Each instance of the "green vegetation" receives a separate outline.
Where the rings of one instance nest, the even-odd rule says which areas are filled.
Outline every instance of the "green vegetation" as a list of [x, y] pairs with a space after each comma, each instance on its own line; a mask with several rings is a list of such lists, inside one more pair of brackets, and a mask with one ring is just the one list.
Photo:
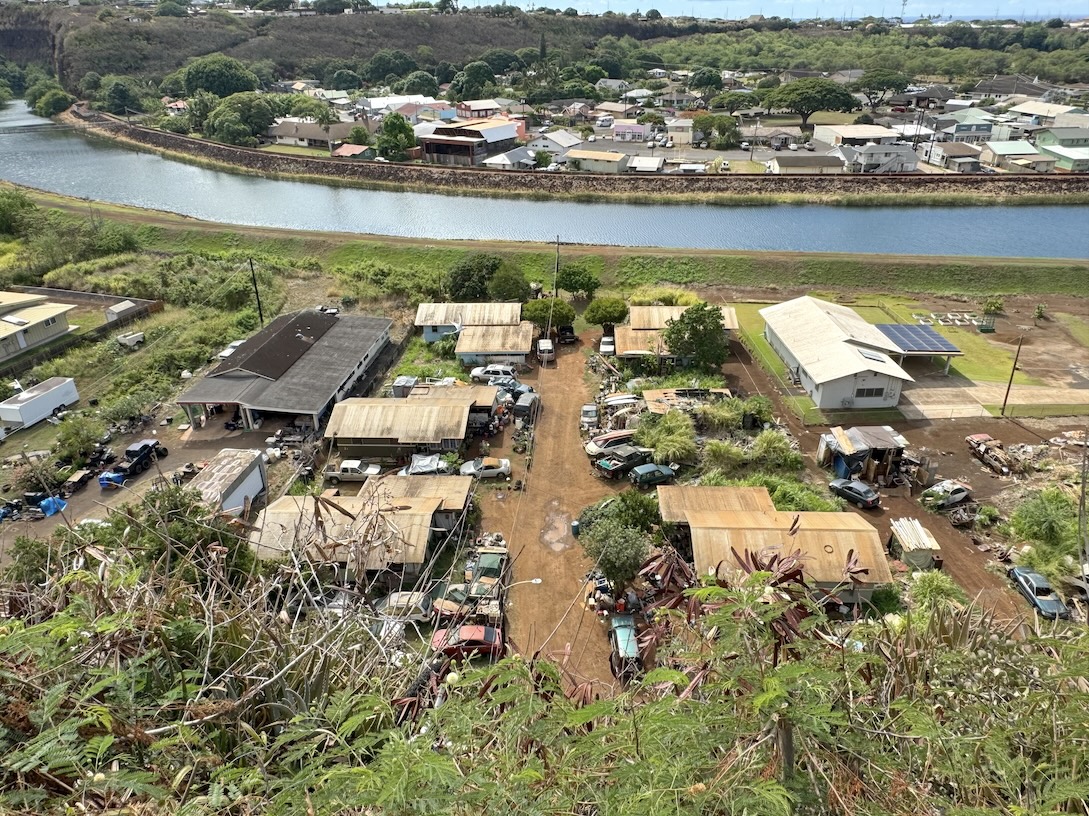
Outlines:
[[913, 608], [926, 611], [932, 611], [955, 604], [964, 605], [968, 603], [968, 597], [958, 584], [946, 573], [936, 570], [927, 570], [913, 574], [908, 587], [908, 597]]
[[405, 375], [426, 378], [465, 377], [465, 368], [453, 357], [452, 350], [448, 356], [442, 353], [446, 348], [439, 343], [428, 343], [418, 336], [409, 341], [398, 365], [391, 373], [392, 377]]
[[673, 355], [691, 362], [696, 369], [711, 372], [719, 370], [729, 356], [728, 338], [721, 308], [704, 303], [688, 307], [678, 318], [669, 321], [661, 333], [662, 340]]
[[1073, 497], [1058, 487], [1048, 487], [1020, 503], [1010, 517], [1010, 528], [1016, 537], [1031, 547], [1017, 557], [1018, 564], [1039, 571], [1058, 585], [1060, 578], [1070, 574], [1074, 566], [1084, 559], [1079, 545], [1077, 527], [1077, 506]]

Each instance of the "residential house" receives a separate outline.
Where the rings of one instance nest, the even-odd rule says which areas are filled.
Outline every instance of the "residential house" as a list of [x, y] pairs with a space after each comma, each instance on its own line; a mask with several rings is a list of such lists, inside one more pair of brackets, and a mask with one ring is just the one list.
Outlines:
[[1043, 154], [1033, 145], [1026, 141], [990, 141], [983, 145], [980, 155], [980, 162], [991, 167], [999, 167], [1015, 172], [1053, 172], [1057, 159]]
[[173, 100], [165, 103], [165, 108], [168, 116], [175, 117], [185, 115], [188, 111], [188, 103], [184, 100]]
[[961, 141], [954, 142], [927, 142], [920, 146], [920, 153], [923, 160], [930, 164], [959, 173], [975, 173], [980, 171], [980, 147], [970, 143]]
[[828, 78], [840, 85], [846, 85], [854, 83], [858, 81], [864, 73], [864, 69], [846, 69], [837, 71], [828, 75]]
[[446, 399], [417, 400], [405, 398], [355, 398], [342, 401], [334, 407], [323, 438], [340, 457], [367, 461], [407, 463], [413, 454], [438, 454], [456, 452], [461, 449], [469, 429], [469, 414], [475, 396], [468, 394], [463, 397], [452, 395]]
[[923, 90], [893, 95], [886, 100], [886, 104], [896, 107], [911, 107], [918, 110], [939, 109], [943, 108], [947, 102], [955, 97], [955, 92], [946, 86], [936, 85]]
[[1035, 79], [1022, 75], [996, 75], [991, 78], [980, 80], [969, 94], [973, 99], [978, 100], [992, 98], [999, 102], [1018, 96], [1037, 98], [1043, 97], [1055, 87], [1046, 85]]
[[642, 105], [648, 99], [654, 96], [654, 92], [644, 88], [634, 88], [624, 93], [621, 98], [634, 103]]
[[459, 166], [480, 166], [489, 157], [508, 151], [516, 146], [518, 128], [514, 123], [496, 119], [448, 123], [437, 125], [430, 134], [418, 136], [425, 160], [432, 163]]
[[569, 150], [582, 144], [582, 138], [566, 130], [555, 130], [545, 133], [536, 135], [527, 145], [532, 151], [544, 151], [555, 157], [565, 154]]
[[1041, 147], [1042, 151], [1055, 159], [1055, 171], [1060, 172], [1075, 173], [1089, 172], [1089, 147], [1068, 147], [1061, 145], [1046, 145]]
[[760, 136], [760, 143], [770, 145], [773, 149], [777, 147], [782, 148], [789, 147], [789, 144], [800, 143], [802, 134], [800, 128], [778, 128], [766, 132]]
[[676, 82], [686, 83], [691, 79], [693, 72], [689, 70], [685, 70], [674, 70], [670, 72], [669, 79]]
[[407, 95], [392, 95], [381, 97], [364, 97], [356, 100], [355, 107], [359, 112], [371, 115], [379, 115], [397, 110], [401, 106], [409, 104], [433, 105], [437, 104], [448, 106], [446, 102], [438, 102], [433, 96], [418, 94], [409, 94]]
[[562, 107], [559, 112], [559, 115], [568, 119], [574, 125], [581, 124], [589, 121], [593, 118], [591, 106], [585, 103], [579, 102]]
[[827, 154], [841, 159], [847, 172], [876, 174], [887, 173], [911, 173], [917, 171], [918, 159], [909, 145], [895, 144], [866, 144], [861, 146], [839, 145]]
[[651, 129], [651, 125], [638, 123], [635, 119], [621, 119], [615, 121], [612, 130], [613, 140], [619, 142], [645, 142]]
[[600, 102], [595, 107], [595, 112], [598, 117], [605, 116], [611, 116], [615, 119], [629, 118], [634, 117], [639, 109], [638, 105], [625, 102]]
[[901, 349], [874, 326], [864, 320], [851, 308], [805, 296], [761, 309], [760, 313], [766, 323], [765, 338], [787, 366], [791, 378], [801, 386], [820, 409], [870, 408], [894, 407], [899, 401], [902, 385], [914, 379], [889, 357], [889, 353], [900, 353]]
[[[664, 359], [675, 360], [683, 365], [687, 360], [675, 358], [662, 337], [662, 331], [673, 321], [679, 318], [689, 307], [679, 306], [659, 306], [631, 306], [629, 313], [628, 324], [614, 327], [615, 351], [617, 357], [628, 358], [654, 356]], [[735, 309], [725, 305], [719, 307], [727, 334], [737, 331], [739, 326]]]
[[311, 120], [290, 117], [278, 120], [266, 131], [267, 138], [275, 144], [329, 150], [331, 145], [347, 141], [353, 128], [358, 124], [354, 122], [337, 122], [326, 127]]
[[465, 327], [459, 335], [455, 350], [456, 358], [465, 365], [496, 363], [526, 363], [532, 350], [534, 327], [531, 322], [523, 321], [515, 325], [478, 325]]
[[941, 140], [974, 143], [980, 143], [991, 140], [995, 117], [987, 112], [973, 109], [968, 109], [960, 111], [947, 112], [935, 120], [934, 128], [939, 132]]
[[477, 384], [467, 384], [451, 378], [438, 381], [430, 381], [414, 384], [405, 398], [412, 400], [424, 400], [432, 402], [436, 400], [465, 400], [469, 403], [468, 426], [470, 430], [485, 428], [496, 414], [499, 404], [499, 387]]
[[875, 125], [815, 125], [812, 139], [835, 146], [842, 144], [860, 146], [870, 143], [879, 144], [892, 144], [900, 139], [899, 134], [891, 129]]
[[435, 102], [433, 103], [405, 103], [394, 108], [392, 112], [398, 113], [413, 125], [418, 124], [422, 121], [436, 121], [440, 120], [449, 121], [456, 117], [456, 110], [447, 102]]
[[517, 326], [521, 320], [521, 304], [515, 303], [421, 303], [418, 307], [414, 325], [422, 330], [422, 335], [425, 342], [433, 342], [470, 326]]
[[686, 146], [693, 144], [693, 120], [685, 118], [674, 118], [666, 121], [666, 135], [677, 146]]
[[1037, 100], [1032, 100], [1009, 108], [1007, 112], [1011, 114], [1015, 114], [1023, 121], [1045, 127], [1051, 127], [1055, 125], [1057, 118], [1069, 115], [1087, 116], [1086, 108], [1075, 106], [1045, 103]]
[[[785, 555], [800, 551], [805, 576], [819, 591], [834, 591], [841, 603], [857, 603], [867, 601], [875, 588], [892, 583], [892, 576], [876, 529], [859, 514], [838, 512], [777, 512], [766, 487], [719, 487], [696, 485], [658, 486], [659, 505], [663, 520], [672, 531], [672, 540], [682, 554], [690, 555], [697, 575], [716, 575], [720, 569], [741, 569], [738, 557], [744, 558], [746, 554], [769, 553]], [[846, 568], [850, 559], [864, 570], [850, 578]]]
[[629, 157], [619, 152], [610, 152], [581, 149], [571, 149], [565, 155], [569, 168], [577, 164], [576, 169], [586, 172], [609, 174], [620, 174], [626, 171]]
[[401, 497], [387, 503], [382, 495], [325, 497], [307, 496], [285, 496], [276, 500], [261, 512], [250, 534], [249, 544], [256, 557], [262, 560], [278, 560], [290, 557], [292, 553], [313, 563], [340, 565], [348, 575], [361, 581], [366, 574], [390, 573], [390, 583], [400, 583], [400, 576], [411, 578], [418, 575], [428, 560], [437, 536], [433, 531], [435, 515], [444, 502], [442, 497]]
[[668, 71], [661, 68], [651, 68], [653, 69], [648, 69], [646, 73], [649, 79], [666, 79], [668, 76]]
[[655, 99], [655, 106], [676, 109], [687, 109], [699, 102], [699, 97], [685, 91], [674, 89], [675, 90], [665, 91]]
[[628, 159], [627, 168], [628, 173], [659, 173], [663, 170], [665, 159], [661, 156], [633, 156]]
[[1035, 134], [1041, 130], [1040, 126], [1014, 121], [1005, 122], [1001, 121], [995, 121], [992, 126], [992, 137], [990, 141], [1015, 141], [1033, 139]]
[[833, 155], [820, 155], [808, 153], [790, 153], [774, 156], [768, 162], [768, 166], [772, 174], [787, 175], [818, 174], [841, 174], [846, 172], [843, 159]]
[[7, 360], [73, 331], [68, 322], [67, 313], [76, 308], [72, 305], [51, 302], [45, 296], [6, 291], [0, 291], [0, 362]]
[[199, 492], [204, 503], [216, 512], [222, 512], [235, 517], [243, 517], [247, 515], [253, 501], [267, 491], [267, 480], [265, 456], [262, 450], [225, 448], [214, 455], [185, 487]]
[[522, 146], [484, 160], [483, 165], [489, 169], [500, 170], [533, 170], [537, 165], [535, 152], [526, 146]]
[[1050, 128], [1036, 132], [1035, 137], [1037, 147], [1059, 146], [1072, 148], [1089, 147], [1089, 128], [1065, 127], [1061, 128]]
[[470, 508], [474, 479], [469, 476], [429, 476], [423, 475], [401, 476], [391, 474], [367, 481], [359, 492], [360, 498], [375, 498], [383, 504], [394, 505], [398, 499], [437, 498], [440, 503], [433, 517], [434, 526], [444, 531], [452, 531], [463, 520]]
[[934, 130], [918, 123], [912, 122], [913, 123], [893, 124], [888, 125], [890, 128], [900, 134], [903, 140], [922, 141], [929, 141], [937, 134]]
[[376, 148], [366, 145], [347, 144], [347, 143], [336, 148], [331, 155], [335, 158], [345, 158], [361, 160], [372, 160], [377, 156]]
[[380, 355], [388, 344], [392, 321], [386, 318], [338, 314], [334, 312], [309, 309], [278, 317], [236, 349], [232, 354], [186, 390], [177, 400], [192, 424], [202, 426], [213, 414], [240, 415], [243, 427], [250, 430], [260, 427], [262, 420], [273, 415], [299, 422], [302, 417], [313, 428], [317, 428], [330, 407], [344, 399], [358, 386], [365, 386], [379, 373]]
[[464, 119], [487, 119], [500, 113], [501, 109], [499, 102], [493, 99], [481, 99], [479, 100], [467, 100], [456, 103], [455, 111], [458, 117]]
[[595, 83], [595, 87], [600, 90], [620, 94], [631, 89], [631, 84], [622, 79], [601, 78]]

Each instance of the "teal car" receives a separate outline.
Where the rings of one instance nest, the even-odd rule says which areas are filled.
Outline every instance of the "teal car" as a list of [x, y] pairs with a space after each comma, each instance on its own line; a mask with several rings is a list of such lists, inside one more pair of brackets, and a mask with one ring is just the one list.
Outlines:
[[608, 635], [611, 649], [610, 664], [613, 675], [618, 679], [625, 682], [632, 680], [644, 670], [638, 646], [634, 616], [623, 614], [615, 614], [611, 617]]

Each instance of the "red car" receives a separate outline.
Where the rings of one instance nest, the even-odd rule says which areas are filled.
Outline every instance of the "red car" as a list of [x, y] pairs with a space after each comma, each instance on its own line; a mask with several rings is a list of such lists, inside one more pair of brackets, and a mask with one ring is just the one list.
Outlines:
[[503, 638], [500, 628], [478, 625], [464, 625], [456, 629], [440, 629], [434, 633], [431, 644], [434, 650], [452, 658], [464, 659], [475, 656], [482, 655], [497, 657], [503, 653]]

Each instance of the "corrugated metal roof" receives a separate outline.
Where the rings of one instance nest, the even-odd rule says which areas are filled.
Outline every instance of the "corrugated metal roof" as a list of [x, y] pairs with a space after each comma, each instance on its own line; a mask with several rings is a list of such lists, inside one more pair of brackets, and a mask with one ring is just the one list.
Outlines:
[[613, 153], [605, 151], [600, 151], [584, 149], [571, 149], [565, 155], [567, 159], [595, 161], [616, 162], [626, 159], [625, 155], [621, 153]]
[[467, 326], [460, 334], [454, 351], [459, 354], [479, 353], [490, 354], [502, 353], [521, 354], [528, 354], [532, 347], [534, 325], [530, 322], [524, 321], [516, 325]]
[[192, 480], [187, 487], [200, 492], [204, 501], [217, 510], [225, 497], [234, 487], [237, 482], [249, 472], [255, 461], [262, 457], [262, 451], [254, 449], [240, 449], [224, 448], [218, 452]]
[[451, 385], [443, 385], [428, 383], [416, 384], [407, 396], [408, 399], [419, 400], [451, 399], [460, 400], [469, 400], [474, 407], [494, 407], [497, 403], [499, 389], [497, 386], [473, 385], [458, 382]]
[[[798, 298], [761, 309], [759, 313], [815, 383], [820, 384], [865, 371], [873, 371], [908, 381], [914, 379], [883, 352], [899, 353], [898, 347], [874, 326], [868, 323], [850, 308], [803, 295]], [[864, 357], [863, 350], [870, 355]]]
[[629, 310], [629, 318], [628, 325], [635, 330], [651, 330], [664, 328], [670, 320], [675, 320], [681, 316], [688, 307], [680, 306], [649, 305], [651, 306], [631, 306]]
[[657, 488], [660, 508], [663, 521], [673, 523], [687, 523], [687, 512], [750, 511], [774, 511], [775, 507], [766, 488], [756, 487], [662, 485]]
[[278, 559], [291, 551], [304, 552], [313, 562], [358, 564], [368, 571], [382, 570], [392, 565], [424, 563], [434, 515], [442, 501], [438, 498], [397, 498], [395, 504], [376, 503], [367, 497], [338, 497], [334, 499], [320, 499], [308, 496], [284, 496], [263, 510], [250, 537], [250, 545], [258, 559]]
[[615, 349], [616, 356], [635, 355], [652, 355], [667, 356], [670, 352], [661, 337], [661, 332], [657, 330], [635, 330], [629, 326], [617, 326], [614, 331]]
[[517, 325], [521, 318], [521, 304], [517, 303], [421, 303], [418, 307], [415, 322], [416, 327], [425, 326], [458, 325], [465, 326], [488, 325]]
[[[849, 553], [853, 550], [861, 567], [869, 572], [858, 577], [865, 585], [891, 584], [892, 576], [883, 552], [877, 530], [858, 514], [847, 512], [775, 512], [723, 511], [712, 513], [689, 511], [688, 517], [691, 528], [695, 569], [701, 575], [713, 573], [723, 561], [733, 567], [739, 566], [732, 552], [743, 555], [746, 550], [755, 553], [767, 550], [788, 554], [798, 550], [802, 554], [806, 575], [812, 580], [825, 586], [851, 583], [844, 571]], [[797, 530], [793, 536], [788, 533], [796, 522]]]
[[925, 550], [940, 550], [940, 546], [931, 532], [924, 527], [917, 519], [908, 518], [892, 519], [891, 528], [896, 538], [905, 552], [909, 552]]
[[394, 474], [367, 481], [359, 493], [362, 498], [376, 493], [383, 501], [403, 498], [437, 498], [441, 500], [440, 510], [447, 512], [460, 512], [465, 506], [471, 492], [474, 479], [470, 476], [400, 476]]
[[471, 400], [446, 399], [429, 401], [388, 398], [353, 398], [335, 404], [324, 435], [327, 440], [336, 438], [380, 440], [411, 444], [437, 444], [449, 439], [461, 439], [465, 436]]

